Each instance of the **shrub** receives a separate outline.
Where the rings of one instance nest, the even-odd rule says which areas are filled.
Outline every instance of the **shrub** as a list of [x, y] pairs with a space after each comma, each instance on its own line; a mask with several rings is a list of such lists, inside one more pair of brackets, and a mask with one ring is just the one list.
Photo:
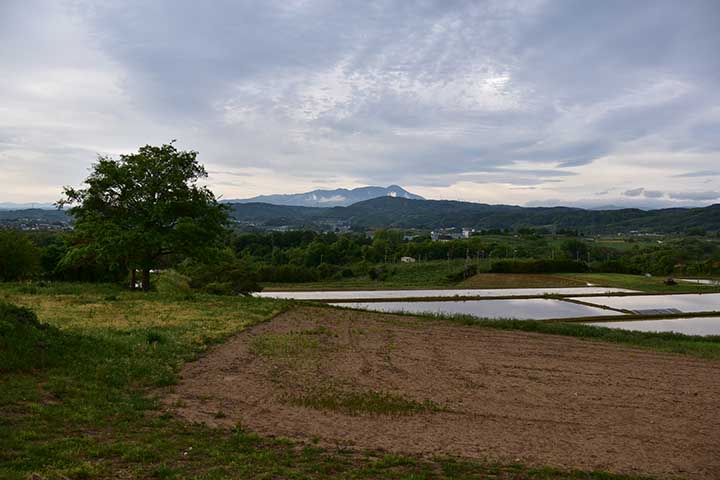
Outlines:
[[397, 270], [387, 268], [384, 266], [379, 266], [375, 267], [371, 267], [368, 271], [368, 275], [370, 279], [377, 281], [385, 281], [389, 277], [395, 274]]
[[259, 270], [258, 275], [260, 281], [283, 283], [301, 283], [317, 281], [320, 277], [317, 269], [312, 267], [305, 267], [294, 265], [281, 265], [279, 266], [264, 266]]
[[233, 290], [231, 282], [211, 282], [204, 286], [202, 290], [206, 293], [217, 295], [233, 295]]
[[475, 275], [478, 273], [477, 265], [471, 264], [473, 265], [467, 265], [459, 271], [451, 273], [446, 276], [447, 280], [453, 282], [458, 282]]
[[44, 366], [48, 361], [51, 350], [58, 337], [57, 330], [45, 324], [39, 322], [34, 312], [26, 308], [0, 301], [0, 373], [6, 372], [25, 371]]
[[157, 283], [157, 289], [160, 293], [169, 297], [185, 299], [188, 299], [192, 297], [192, 289], [190, 285], [190, 278], [173, 270], [169, 270], [161, 274]]
[[25, 235], [20, 232], [14, 231], [0, 231], [0, 281], [13, 281], [32, 276], [38, 272], [40, 268], [40, 252]]
[[586, 263], [572, 260], [544, 260], [522, 261], [504, 260], [493, 263], [490, 272], [495, 273], [583, 273], [589, 271], [589, 267]]
[[190, 283], [191, 287], [215, 294], [246, 294], [263, 289], [258, 283], [258, 274], [253, 266], [236, 260], [210, 264], [198, 263], [182, 265], [182, 271], [190, 277]]

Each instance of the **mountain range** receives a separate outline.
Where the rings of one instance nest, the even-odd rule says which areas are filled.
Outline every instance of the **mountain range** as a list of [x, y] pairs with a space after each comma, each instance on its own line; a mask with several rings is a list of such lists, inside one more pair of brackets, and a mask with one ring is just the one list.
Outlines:
[[314, 228], [340, 223], [349, 225], [358, 230], [381, 228], [405, 228], [434, 229], [446, 227], [465, 227], [479, 229], [538, 227], [573, 229], [589, 233], [606, 233], [638, 231], [663, 233], [682, 232], [697, 228], [716, 232], [720, 231], [720, 204], [695, 208], [675, 208], [651, 210], [631, 209], [605, 210], [589, 210], [567, 207], [526, 207], [439, 200], [415, 200], [403, 198], [380, 197], [344, 207], [325, 208], [272, 205], [265, 203], [232, 204], [232, 216], [239, 222], [265, 228], [282, 226]]
[[348, 189], [343, 188], [331, 190], [314, 190], [309, 192], [294, 194], [263, 195], [245, 199], [223, 200], [223, 203], [263, 203], [275, 205], [317, 207], [327, 207], [348, 206], [360, 202], [381, 197], [391, 197], [420, 200], [424, 198], [409, 192], [397, 185], [391, 185], [387, 187], [370, 186]]
[[[720, 204], [695, 208], [674, 208], [650, 210], [631, 208], [607, 210], [590, 210], [568, 207], [526, 207], [439, 200], [418, 200], [400, 197], [384, 196], [348, 205], [327, 208], [292, 205], [279, 205], [257, 202], [228, 204], [231, 216], [243, 230], [248, 228], [264, 230], [280, 227], [326, 230], [341, 226], [349, 226], [358, 231], [382, 228], [421, 229], [434, 229], [452, 227], [482, 229], [516, 229], [528, 227], [555, 229], [572, 229], [587, 233], [613, 233], [637, 231], [662, 233], [685, 232], [696, 228], [710, 232], [720, 232]], [[65, 211], [36, 209], [0, 210], [0, 228], [23, 224], [68, 222], [72, 220]]]

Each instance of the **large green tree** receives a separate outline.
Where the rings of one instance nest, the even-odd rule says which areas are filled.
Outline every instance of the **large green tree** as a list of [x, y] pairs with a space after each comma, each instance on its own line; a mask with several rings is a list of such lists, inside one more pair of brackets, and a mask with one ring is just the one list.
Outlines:
[[62, 262], [70, 264], [90, 258], [119, 270], [125, 269], [132, 273], [131, 288], [135, 285], [135, 270], [141, 270], [143, 290], [150, 289], [150, 271], [158, 266], [161, 259], [171, 256], [199, 257], [216, 246], [226, 230], [228, 219], [226, 210], [207, 187], [198, 184], [207, 174], [204, 168], [197, 160], [197, 152], [176, 150], [173, 142], [160, 146], [145, 145], [136, 153], [120, 156], [119, 161], [103, 155], [99, 157], [85, 183], [86, 188], [64, 188], [64, 197], [58, 202], [59, 206], [71, 205], [70, 212], [75, 219], [74, 242]]

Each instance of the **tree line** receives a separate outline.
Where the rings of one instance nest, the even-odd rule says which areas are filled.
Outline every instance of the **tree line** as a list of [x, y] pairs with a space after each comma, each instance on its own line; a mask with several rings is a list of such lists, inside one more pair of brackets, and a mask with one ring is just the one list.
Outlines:
[[[259, 233], [239, 233], [232, 230], [228, 210], [201, 181], [208, 175], [193, 151], [179, 151], [172, 142], [158, 147], [146, 145], [134, 153], [118, 158], [99, 156], [82, 188], [65, 188], [58, 205], [67, 207], [75, 219], [74, 230], [65, 233], [0, 231], [0, 280], [39, 279], [101, 282], [124, 282], [131, 288], [151, 289], [152, 271], [174, 269], [177, 273], [173, 281], [216, 293], [242, 293], [258, 289], [258, 282], [308, 282], [322, 279], [361, 276], [382, 280], [390, 271], [386, 266], [400, 262], [404, 256], [419, 262], [465, 259], [466, 263], [498, 272], [598, 271], [602, 272], [711, 275], [720, 273], [720, 248], [717, 241], [697, 235], [658, 243], [637, 243], [626, 249], [611, 248], [584, 238], [575, 231], [553, 232], [526, 228], [513, 233], [498, 230], [464, 239], [434, 241], [427, 235], [419, 235], [396, 229], [378, 230], [369, 235], [362, 233], [339, 234], [298, 231]], [[458, 274], [466, 276], [471, 272], [466, 269]]]

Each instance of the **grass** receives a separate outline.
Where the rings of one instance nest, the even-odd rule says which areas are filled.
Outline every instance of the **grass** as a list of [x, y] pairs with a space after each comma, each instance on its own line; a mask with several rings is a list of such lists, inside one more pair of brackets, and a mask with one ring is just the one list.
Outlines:
[[[177, 381], [180, 368], [234, 333], [268, 319], [293, 304], [276, 300], [198, 295], [192, 300], [180, 300], [153, 293], [127, 292], [111, 285], [63, 284], [38, 285], [0, 284], [0, 299], [32, 308], [47, 328], [28, 322], [9, 321], [3, 324], [0, 363], [7, 368], [0, 373], [0, 478], [7, 480], [43, 479], [47, 480], [121, 478], [210, 479], [239, 478], [390, 479], [498, 478], [503, 479], [623, 479], [636, 478], [599, 473], [569, 472], [448, 459], [421, 459], [309, 447], [278, 439], [263, 438], [240, 427], [230, 430], [214, 429], [178, 420], [162, 412], [154, 392]], [[15, 341], [25, 341], [24, 348], [9, 348]], [[374, 403], [351, 398], [350, 404]], [[393, 402], [376, 400], [374, 404], [387, 406]]]
[[585, 273], [583, 274], [557, 274], [552, 276], [561, 278], [589, 283], [599, 286], [603, 286], [630, 289], [648, 293], [703, 293], [720, 292], [720, 287], [699, 285], [688, 283], [680, 282], [676, 285], [665, 285], [664, 282], [668, 277], [646, 277], [642, 275], [617, 274], [607, 273]]
[[326, 388], [319, 391], [311, 392], [298, 397], [288, 398], [289, 403], [313, 409], [337, 411], [351, 415], [390, 415], [394, 416], [405, 415], [411, 415], [419, 413], [441, 411], [441, 407], [434, 402], [428, 400], [421, 402], [416, 401], [395, 393], [375, 390], [346, 392], [330, 388]]
[[254, 336], [250, 343], [250, 348], [251, 352], [257, 355], [269, 357], [293, 357], [317, 350], [321, 347], [318, 339], [311, 336], [304, 332], [292, 332], [284, 334], [266, 334]]

